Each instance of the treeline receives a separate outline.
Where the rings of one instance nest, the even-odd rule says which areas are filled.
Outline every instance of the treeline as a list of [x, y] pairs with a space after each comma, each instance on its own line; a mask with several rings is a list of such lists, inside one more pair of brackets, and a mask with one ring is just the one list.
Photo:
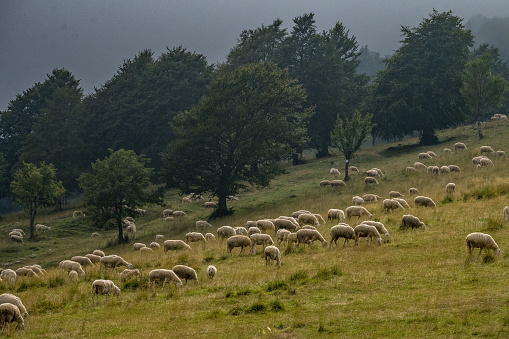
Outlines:
[[[150, 50], [142, 51], [132, 59], [125, 60], [114, 76], [91, 95], [84, 96], [78, 80], [66, 69], [56, 69], [41, 83], [37, 83], [12, 100], [0, 119], [0, 168], [1, 196], [8, 196], [14, 172], [24, 163], [51, 163], [57, 170], [57, 176], [67, 191], [80, 191], [77, 178], [90, 170], [90, 164], [111, 154], [111, 150], [127, 149], [150, 159], [147, 165], [155, 169], [152, 181], [165, 183], [189, 192], [208, 191], [223, 197], [237, 192], [245, 182], [264, 186], [282, 170], [276, 164], [285, 157], [298, 164], [304, 148], [316, 148], [318, 157], [328, 156], [332, 132], [338, 117], [350, 119], [356, 111], [373, 114], [373, 136], [388, 139], [400, 138], [417, 130], [421, 132], [423, 143], [435, 142], [434, 130], [478, 119], [461, 95], [464, 68], [470, 58], [489, 53], [490, 73], [509, 79], [508, 67], [495, 46], [483, 45], [473, 50], [473, 36], [451, 12], [439, 13], [434, 11], [418, 27], [402, 29], [402, 46], [381, 64], [379, 54], [359, 45], [343, 24], [339, 23], [327, 31], [317, 32], [313, 13], [295, 17], [291, 30], [282, 28], [282, 21], [276, 18], [271, 25], [243, 31], [222, 65], [209, 65], [204, 56], [179, 47], [169, 49], [157, 58]], [[499, 100], [489, 107], [483, 107], [480, 119], [496, 110], [503, 110]], [[365, 67], [359, 67], [362, 59]]]

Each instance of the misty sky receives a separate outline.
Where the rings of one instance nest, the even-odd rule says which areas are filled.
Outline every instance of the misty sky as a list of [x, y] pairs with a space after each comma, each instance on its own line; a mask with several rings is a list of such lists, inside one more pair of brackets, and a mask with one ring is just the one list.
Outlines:
[[282, 19], [284, 27], [291, 29], [293, 18], [313, 11], [319, 32], [332, 28], [337, 21], [342, 22], [361, 46], [366, 44], [372, 50], [380, 52], [382, 56], [390, 53], [399, 47], [401, 25], [415, 27], [435, 8], [440, 12], [452, 10], [454, 14], [465, 19], [464, 24], [476, 13], [488, 16], [509, 17], [509, 0], [417, 0], [263, 0], [250, 1], [238, 0], [145, 0], [141, 1], [121, 0], [69, 0], [65, 1], [39, 0], [0, 0], [0, 110], [5, 110], [9, 101], [38, 82], [42, 82], [54, 68], [64, 68], [73, 73], [80, 81], [85, 93], [91, 93], [114, 75], [125, 59], [132, 58], [144, 49], [152, 49], [156, 58], [168, 48], [183, 46], [190, 51], [205, 55], [209, 63], [224, 61], [230, 49], [234, 46], [242, 30], [268, 25], [276, 18]]

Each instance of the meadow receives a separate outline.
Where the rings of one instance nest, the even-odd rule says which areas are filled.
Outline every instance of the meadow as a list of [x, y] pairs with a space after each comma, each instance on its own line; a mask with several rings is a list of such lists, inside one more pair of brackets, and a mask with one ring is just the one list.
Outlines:
[[[82, 208], [76, 200], [63, 211], [42, 210], [36, 222], [52, 226], [51, 230], [21, 245], [9, 243], [7, 233], [14, 228], [28, 229], [27, 217], [22, 211], [5, 215], [0, 224], [0, 267], [16, 268], [27, 264], [40, 264], [49, 274], [39, 279], [19, 277], [15, 283], [0, 282], [0, 293], [12, 292], [22, 299], [30, 315], [25, 321], [25, 330], [9, 333], [11, 338], [129, 338], [133, 337], [208, 338], [308, 338], [312, 337], [351, 338], [420, 338], [509, 337], [509, 224], [503, 220], [502, 209], [508, 204], [509, 182], [507, 167], [509, 160], [492, 158], [494, 165], [477, 170], [470, 160], [479, 153], [480, 145], [490, 145], [496, 150], [509, 150], [509, 123], [489, 123], [484, 125], [485, 140], [478, 141], [476, 127], [472, 125], [439, 131], [440, 144], [428, 147], [416, 146], [417, 139], [364, 147], [350, 163], [364, 171], [376, 166], [385, 173], [378, 186], [365, 186], [362, 177], [353, 173], [346, 187], [336, 190], [318, 185], [321, 180], [332, 178], [329, 172], [332, 163], [343, 172], [344, 158], [309, 159], [306, 164], [287, 168], [287, 173], [279, 177], [266, 189], [250, 188], [238, 193], [239, 200], [230, 203], [235, 215], [210, 221], [214, 228], [203, 231], [215, 233], [216, 228], [223, 225], [245, 226], [246, 221], [289, 215], [294, 211], [305, 208], [326, 218], [329, 208], [347, 209], [353, 196], [373, 192], [387, 199], [391, 190], [403, 192], [411, 207], [404, 211], [384, 212], [381, 202], [365, 204], [375, 220], [383, 223], [390, 233], [391, 241], [380, 246], [362, 240], [359, 245], [323, 247], [319, 242], [311, 246], [281, 246], [282, 264], [281, 268], [266, 266], [259, 246], [256, 255], [240, 254], [237, 247], [229, 257], [225, 243], [209, 243], [204, 247], [191, 244], [193, 251], [164, 254], [162, 249], [146, 256], [132, 250], [132, 242], [151, 243], [159, 233], [167, 239], [184, 239], [186, 232], [195, 230], [194, 221], [207, 218], [211, 211], [199, 203], [182, 203], [178, 192], [169, 191], [164, 201], [174, 210], [184, 210], [188, 217], [168, 222], [162, 219], [162, 206], [148, 206], [146, 217], [136, 219], [137, 231], [134, 241], [123, 245], [114, 245], [116, 230], [98, 230], [85, 220], [72, 220], [72, 211]], [[77, 282], [68, 282], [66, 273], [57, 268], [58, 261], [91, 252], [95, 249], [120, 255], [142, 271], [143, 277], [122, 283], [118, 275], [121, 270], [104, 272], [98, 267], [86, 268], [86, 275]], [[148, 272], [155, 268], [171, 268], [178, 263], [196, 268], [199, 283], [190, 282], [180, 289], [172, 285], [148, 287]], [[421, 172], [405, 174], [405, 168], [418, 160], [418, 153], [430, 150], [438, 154], [437, 158], [424, 161], [428, 165], [458, 165], [462, 172], [436, 175]], [[501, 255], [468, 253], [465, 241], [466, 234], [477, 231], [491, 234], [502, 250]], [[91, 283], [98, 278], [112, 279], [122, 290], [120, 297], [91, 303]], [[413, 208], [413, 199], [408, 193], [409, 187], [416, 187], [420, 194], [431, 197], [437, 205], [436, 209]], [[426, 230], [399, 230], [402, 214], [413, 214], [426, 224]], [[441, 151], [446, 147], [453, 149], [454, 142], [464, 142], [469, 150], [446, 155]], [[214, 281], [207, 281], [205, 270], [210, 263], [219, 269]], [[336, 223], [328, 221], [317, 229], [330, 241], [329, 229]], [[453, 197], [446, 195], [445, 185], [450, 182], [457, 184]], [[97, 230], [103, 237], [91, 239], [90, 234]], [[355, 218], [350, 223], [353, 227], [359, 223]]]

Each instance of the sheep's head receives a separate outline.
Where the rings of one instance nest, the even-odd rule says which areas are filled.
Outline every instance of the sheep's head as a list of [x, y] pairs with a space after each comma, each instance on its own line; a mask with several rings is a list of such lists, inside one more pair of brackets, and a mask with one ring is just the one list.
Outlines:
[[380, 245], [382, 244], [382, 238], [380, 237], [378, 238], [377, 239], [377, 244]]
[[501, 254], [501, 250], [498, 248], [494, 251], [495, 255], [500, 255]]
[[424, 231], [426, 227], [426, 225], [425, 224], [421, 222], [421, 230]]
[[133, 269], [133, 265], [129, 263], [126, 264], [128, 265], [126, 265], [128, 269]]

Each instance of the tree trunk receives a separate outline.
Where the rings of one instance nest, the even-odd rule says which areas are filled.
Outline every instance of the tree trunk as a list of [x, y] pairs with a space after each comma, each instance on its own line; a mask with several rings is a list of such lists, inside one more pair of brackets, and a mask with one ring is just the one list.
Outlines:
[[29, 208], [30, 222], [30, 239], [33, 239], [34, 237], [34, 225], [36, 214], [37, 211], [35, 207], [31, 207]]
[[226, 199], [226, 195], [224, 194], [219, 194], [218, 199], [218, 204], [217, 215], [220, 216], [228, 215], [228, 211]]
[[435, 134], [433, 128], [426, 127], [424, 128], [423, 128], [420, 140], [420, 145], [433, 145], [437, 143], [438, 141], [438, 136], [437, 138]]
[[484, 138], [482, 131], [481, 121], [479, 120], [477, 121], [477, 125], [479, 140], [480, 140]]
[[292, 156], [292, 165], [295, 166], [299, 165], [299, 154], [297, 153], [293, 153]]
[[122, 215], [122, 211], [120, 210], [119, 212], [117, 209], [116, 221], [119, 233], [118, 236], [118, 243], [121, 244], [125, 242], [123, 234], [122, 220], [121, 215]]
[[345, 174], [344, 181], [348, 181], [350, 179], [349, 174], [349, 159], [346, 159], [345, 166]]

